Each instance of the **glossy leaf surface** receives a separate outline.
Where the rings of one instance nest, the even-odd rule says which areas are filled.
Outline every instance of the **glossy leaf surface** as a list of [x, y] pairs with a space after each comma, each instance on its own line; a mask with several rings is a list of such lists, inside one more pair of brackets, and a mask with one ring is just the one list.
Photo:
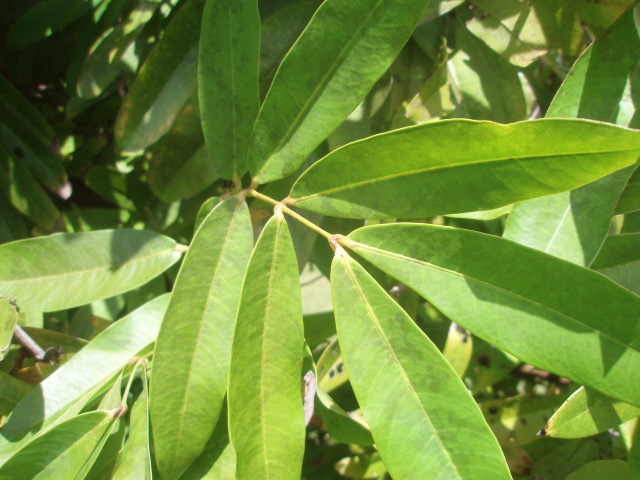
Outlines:
[[79, 474], [111, 425], [117, 412], [95, 411], [80, 415], [60, 424], [28, 444], [24, 447], [0, 468], [0, 478], [5, 479], [13, 478], [18, 479], [73, 479]]
[[307, 209], [330, 215], [357, 218], [410, 218], [493, 209], [519, 201], [572, 189], [615, 171], [635, 164], [640, 153], [640, 132], [605, 124], [580, 120], [543, 119], [506, 125], [465, 120], [449, 120], [396, 130], [353, 143], [333, 152], [307, 170], [293, 186], [289, 203]]
[[16, 306], [7, 298], [0, 298], [0, 360], [4, 359], [10, 347], [14, 330], [18, 322], [18, 312]]
[[125, 151], [134, 152], [145, 148], [154, 143], [170, 129], [176, 116], [195, 91], [197, 86], [198, 43], [200, 32], [201, 17], [205, 0], [195, 0], [184, 4], [138, 74], [134, 83], [123, 101], [115, 127], [116, 138]]
[[64, 233], [14, 242], [0, 246], [0, 294], [16, 298], [21, 310], [43, 312], [70, 308], [113, 296], [144, 284], [177, 262], [181, 255], [174, 240], [151, 231], [129, 230], [106, 230], [101, 231], [74, 233]]
[[242, 284], [253, 245], [253, 231], [246, 203], [237, 197], [232, 197], [219, 204], [206, 218], [196, 233], [178, 275], [156, 345], [150, 391], [150, 410], [154, 432], [158, 432], [154, 442], [158, 468], [166, 478], [178, 478], [202, 451], [217, 422], [227, 389], [230, 352]]
[[589, 388], [581, 387], [555, 412], [542, 431], [545, 436], [560, 438], [580, 438], [592, 436], [617, 426], [640, 415], [640, 408], [625, 403], [606, 396]]
[[252, 131], [260, 106], [258, 82], [260, 45], [260, 19], [256, 0], [207, 0], [203, 15], [199, 57], [199, 91], [203, 128], [206, 144], [216, 169], [224, 179], [241, 178], [247, 169], [247, 153]]
[[389, 67], [411, 34], [412, 30], [428, 4], [429, 0], [377, 0], [373, 3], [368, 1], [329, 0], [323, 3], [281, 64], [260, 112], [253, 134], [249, 157], [249, 166], [255, 183], [265, 183], [282, 178], [296, 170], [313, 150], [341, 124], [358, 105], [377, 81]]
[[333, 297], [339, 338], [351, 382], [383, 460], [393, 477], [399, 479], [425, 478], [488, 479], [510, 478], [502, 452], [484, 420], [475, 402], [455, 372], [428, 338], [413, 322], [404, 311], [360, 265], [339, 249], [333, 261], [331, 275]]
[[640, 372], [640, 340], [637, 329], [640, 298], [597, 273], [501, 238], [466, 230], [420, 224], [396, 224], [367, 227], [351, 232], [345, 244], [371, 263], [409, 286], [430, 301], [447, 316], [485, 340], [529, 363], [640, 407], [640, 391], [635, 387], [634, 372]]
[[230, 438], [237, 456], [237, 479], [273, 478], [299, 480], [304, 449], [305, 425], [303, 412], [301, 367], [304, 347], [301, 298], [298, 268], [294, 248], [285, 219], [280, 211], [275, 214], [265, 226], [252, 255], [244, 282], [232, 350], [228, 393]]
[[[606, 237], [620, 194], [632, 171], [624, 170], [573, 191], [525, 202], [515, 206], [509, 218], [504, 237], [584, 266], [589, 266], [596, 256]], [[598, 120], [636, 128], [639, 126], [631, 91], [631, 85], [638, 69], [640, 42], [630, 11], [615, 26], [609, 34], [599, 39], [588, 48], [574, 65], [550, 106], [547, 117], [577, 117]]]
[[35, 431], [48, 425], [59, 415], [74, 405], [77, 401], [112, 377], [126, 365], [132, 357], [152, 343], [156, 338], [169, 298], [168, 294], [156, 298], [115, 323], [99, 335], [76, 355], [42, 383], [34, 388], [17, 406], [8, 422], [3, 427], [0, 442], [0, 456], [10, 449], [10, 443], [21, 439], [30, 431]]

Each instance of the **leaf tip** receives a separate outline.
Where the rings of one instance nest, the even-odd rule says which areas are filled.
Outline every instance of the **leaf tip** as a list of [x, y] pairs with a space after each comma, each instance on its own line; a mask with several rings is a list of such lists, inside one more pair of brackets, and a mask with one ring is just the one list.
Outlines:
[[536, 433], [538, 434], [535, 435], [540, 436], [545, 436], [547, 431], [547, 428], [546, 425], [543, 429]]

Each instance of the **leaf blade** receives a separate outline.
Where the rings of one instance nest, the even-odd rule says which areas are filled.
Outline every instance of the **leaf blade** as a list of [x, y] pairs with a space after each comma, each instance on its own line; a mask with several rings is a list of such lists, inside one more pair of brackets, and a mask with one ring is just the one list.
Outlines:
[[[385, 464], [394, 478], [510, 478], [506, 463], [495, 438], [486, 424], [479, 409], [457, 375], [435, 347], [406, 314], [359, 264], [338, 249], [333, 261], [331, 276], [338, 332], [350, 379]], [[455, 432], [452, 425], [465, 426], [465, 433]], [[389, 393], [381, 396], [381, 390]]]
[[249, 154], [249, 166], [255, 183], [265, 183], [282, 178], [295, 171], [315, 148], [346, 119], [391, 64], [406, 41], [429, 2], [424, 0], [377, 1], [373, 4], [367, 1], [330, 0], [323, 3], [281, 64], [256, 122]]
[[[640, 149], [640, 132], [586, 120], [544, 119], [503, 125], [490, 122], [463, 120], [448, 120], [400, 129], [350, 144], [333, 152], [307, 170], [293, 186], [288, 203], [324, 214], [357, 218], [410, 218], [493, 209], [519, 201], [571, 189], [636, 163]], [[619, 147], [611, 149], [613, 135]], [[608, 167], [601, 165], [604, 157], [609, 158]]]
[[298, 480], [301, 474], [305, 429], [301, 387], [301, 369], [304, 346], [301, 297], [297, 262], [293, 245], [283, 214], [278, 210], [265, 226], [252, 255], [244, 282], [232, 348], [228, 395], [229, 409], [229, 435], [237, 456], [237, 479], [272, 478]]
[[[157, 465], [161, 472], [169, 478], [178, 478], [202, 451], [213, 431], [222, 407], [228, 381], [228, 369], [232, 339], [242, 283], [253, 245], [253, 232], [248, 209], [243, 199], [232, 197], [217, 205], [198, 229], [178, 276], [157, 341], [154, 359], [154, 372], [150, 387], [150, 413], [154, 431], [158, 433], [154, 439]], [[215, 368], [211, 368], [211, 362], [215, 359]]]

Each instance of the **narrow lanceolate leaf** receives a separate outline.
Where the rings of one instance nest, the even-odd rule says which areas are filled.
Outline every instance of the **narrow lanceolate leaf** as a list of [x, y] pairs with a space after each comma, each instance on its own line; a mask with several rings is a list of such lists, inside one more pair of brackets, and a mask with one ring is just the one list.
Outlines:
[[[503, 236], [512, 240], [584, 266], [589, 266], [596, 256], [608, 233], [609, 227], [621, 193], [632, 171], [624, 170], [573, 191], [529, 201], [514, 206]], [[591, 45], [575, 64], [550, 106], [547, 117], [578, 117], [604, 121], [636, 128], [640, 126], [631, 91], [631, 83], [636, 74], [639, 63], [640, 40], [633, 21], [632, 8], [607, 34]]]
[[8, 422], [3, 426], [0, 438], [0, 460], [14, 451], [18, 441], [33, 436], [29, 433], [48, 426], [57, 418], [95, 388], [99, 386], [112, 377], [126, 365], [132, 357], [152, 343], [156, 338], [169, 298], [168, 294], [153, 300], [113, 324], [94, 339], [71, 359], [35, 388], [18, 404]]
[[117, 480], [137, 479], [142, 480], [152, 480], [151, 460], [149, 448], [151, 441], [149, 429], [149, 402], [147, 386], [147, 380], [146, 367], [143, 370], [143, 390], [133, 407], [131, 413], [128, 439], [117, 462], [112, 479]]
[[0, 294], [16, 298], [21, 310], [43, 312], [67, 309], [119, 294], [141, 286], [167, 269], [181, 257], [181, 251], [174, 240], [151, 231], [133, 230], [105, 230], [101, 231], [58, 234], [14, 242], [0, 246]]
[[640, 415], [640, 408], [625, 403], [606, 396], [589, 388], [581, 387], [557, 410], [539, 434], [546, 436], [560, 438], [580, 438], [592, 436], [617, 426]]
[[303, 332], [301, 294], [296, 256], [286, 221], [278, 209], [264, 228], [252, 255], [243, 286], [232, 350], [228, 393], [230, 438], [237, 457], [237, 480], [254, 479], [268, 479], [296, 480], [300, 478], [304, 448], [305, 426], [303, 409], [301, 368], [303, 357]]
[[260, 107], [259, 89], [260, 19], [257, 0], [207, 0], [203, 15], [199, 59], [199, 92], [202, 115], [202, 123], [206, 144], [215, 166], [221, 177], [228, 179], [241, 178], [247, 169], [247, 152], [252, 130]]
[[384, 462], [394, 479], [403, 480], [422, 478], [480, 479], [507, 479], [511, 478], [499, 445], [485, 422], [477, 405], [458, 376], [435, 346], [402, 309], [362, 267], [339, 248], [333, 261], [331, 275], [332, 290], [338, 333], [350, 380]]
[[186, 3], [175, 17], [141, 70], [122, 104], [115, 127], [115, 135], [124, 150], [132, 152], [141, 150], [154, 143], [170, 129], [176, 116], [196, 90], [197, 82], [198, 43], [200, 32], [200, 23], [205, 0], [194, 0]]
[[597, 122], [581, 120], [544, 119], [505, 125], [467, 120], [449, 120], [396, 130], [350, 144], [333, 152], [307, 170], [293, 187], [287, 203], [328, 215], [358, 218], [410, 218], [493, 209], [519, 201], [569, 190], [636, 163], [640, 152], [640, 132]]
[[157, 465], [163, 476], [170, 479], [179, 477], [203, 450], [216, 425], [227, 388], [230, 353], [239, 299], [245, 272], [253, 246], [253, 231], [248, 209], [243, 199], [231, 197], [216, 206], [197, 231], [178, 275], [156, 345], [150, 389], [150, 409]]
[[640, 295], [640, 233], [612, 235], [607, 238], [591, 268], [605, 275], [621, 285], [635, 293]]
[[343, 242], [367, 260], [412, 288], [431, 302], [446, 315], [478, 336], [527, 362], [640, 407], [640, 391], [636, 386], [640, 378], [640, 337], [637, 333], [640, 298], [600, 274], [501, 238], [465, 230], [421, 224], [395, 224], [366, 227], [351, 233]]
[[265, 183], [282, 178], [296, 170], [313, 150], [340, 125], [357, 106], [394, 60], [414, 29], [416, 23], [428, 5], [429, 0], [382, 0], [370, 1], [330, 0], [323, 3], [281, 64], [262, 108], [254, 130], [249, 157], [249, 166], [255, 183]]
[[87, 468], [87, 459], [92, 457], [95, 450], [100, 444], [112, 424], [124, 410], [121, 406], [111, 411], [102, 410], [86, 413], [70, 419], [53, 428], [41, 436], [33, 440], [24, 447], [0, 468], [0, 479], [36, 479], [40, 480], [73, 479]]
[[18, 321], [18, 313], [17, 308], [14, 302], [7, 298], [0, 298], [0, 360], [4, 359], [9, 349], [13, 337], [13, 333]]

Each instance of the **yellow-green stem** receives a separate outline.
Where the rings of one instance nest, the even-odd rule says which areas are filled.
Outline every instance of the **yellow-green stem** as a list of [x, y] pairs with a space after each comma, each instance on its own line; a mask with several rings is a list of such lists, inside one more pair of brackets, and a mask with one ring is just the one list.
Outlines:
[[280, 206], [281, 211], [291, 216], [326, 238], [330, 241], [333, 235], [327, 232], [318, 226], [301, 215], [297, 213], [282, 203], [275, 200], [267, 196], [260, 193], [253, 189], [247, 189], [247, 196], [252, 196], [259, 199], [271, 204], [275, 206]]

